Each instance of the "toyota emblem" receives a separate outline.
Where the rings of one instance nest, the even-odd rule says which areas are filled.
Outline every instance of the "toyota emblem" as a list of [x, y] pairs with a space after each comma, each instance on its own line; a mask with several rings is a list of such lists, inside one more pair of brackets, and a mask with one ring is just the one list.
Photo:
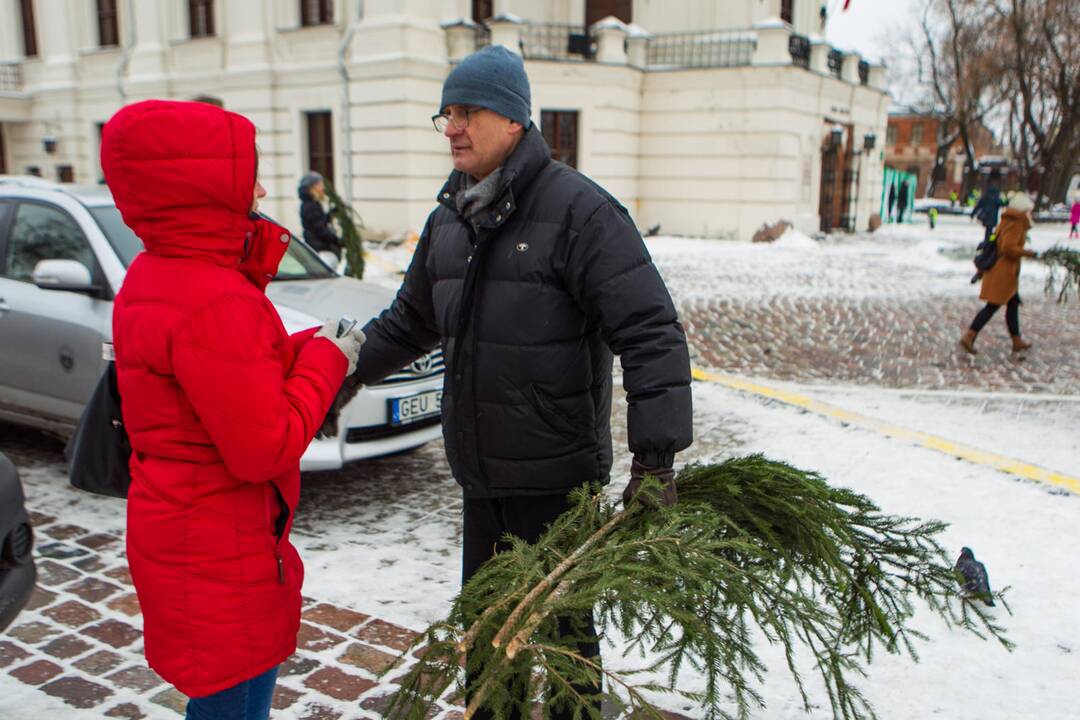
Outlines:
[[422, 357], [410, 364], [410, 368], [413, 373], [417, 375], [423, 375], [429, 373], [432, 367], [432, 358], [430, 354]]

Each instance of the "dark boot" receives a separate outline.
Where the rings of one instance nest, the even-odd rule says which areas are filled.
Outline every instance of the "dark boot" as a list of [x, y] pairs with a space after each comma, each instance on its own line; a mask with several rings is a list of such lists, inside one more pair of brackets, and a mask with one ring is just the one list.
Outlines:
[[[977, 336], [977, 331], [970, 329], [965, 332], [965, 334], [960, 338], [959, 343], [965, 351], [971, 354], [976, 354], [977, 352], [974, 347], [974, 343]], [[1014, 341], [1014, 348], [1015, 346], [1015, 339]]]
[[1026, 350], [1032, 347], [1032, 343], [1024, 341], [1019, 335], [1014, 335], [1012, 338], [1012, 352], [1018, 352]]

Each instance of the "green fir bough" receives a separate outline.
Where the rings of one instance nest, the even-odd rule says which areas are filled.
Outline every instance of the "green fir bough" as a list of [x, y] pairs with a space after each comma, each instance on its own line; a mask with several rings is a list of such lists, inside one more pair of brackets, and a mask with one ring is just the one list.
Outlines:
[[1062, 303], [1067, 301], [1070, 295], [1076, 295], [1080, 285], [1080, 252], [1056, 245], [1041, 254], [1038, 258], [1047, 264], [1049, 271], [1046, 282], [1045, 290], [1048, 295], [1057, 294], [1057, 302]]
[[324, 187], [332, 207], [332, 213], [340, 228], [347, 262], [345, 274], [358, 279], [362, 279], [365, 265], [362, 238], [359, 231], [364, 227], [362, 219], [337, 193], [329, 182], [324, 181]]
[[[810, 652], [835, 714], [846, 719], [875, 717], [868, 701], [852, 683], [880, 651], [917, 657], [915, 641], [925, 639], [910, 623], [919, 602], [952, 625], [1012, 647], [999, 626], [976, 604], [961, 595], [955, 572], [936, 539], [944, 524], [885, 515], [865, 496], [829, 486], [821, 476], [755, 455], [712, 465], [689, 466], [678, 475], [679, 503], [670, 509], [659, 504], [660, 484], [651, 477], [625, 511], [596, 492], [576, 490], [575, 503], [534, 546], [518, 541], [484, 565], [461, 592], [446, 620], [432, 625], [416, 642], [424, 647], [386, 711], [387, 718], [422, 720], [440, 696], [464, 692], [464, 668], [475, 678], [466, 711], [467, 719], [483, 704], [499, 719], [539, 701], [547, 718], [551, 707], [567, 703], [582, 718], [596, 717], [587, 700], [574, 689], [602, 678], [608, 693], [618, 687], [630, 717], [662, 718], [643, 692], [674, 693], [700, 707], [705, 718], [746, 718], [766, 702], [755, 690], [767, 669], [754, 650], [755, 635], [782, 647], [807, 711], [811, 705], [795, 655]], [[612, 670], [579, 655], [574, 637], [558, 637], [556, 618], [576, 616], [594, 607], [599, 635], [614, 628], [631, 640], [626, 656], [638, 658], [638, 668]], [[689, 665], [706, 679], [702, 692], [688, 692], [676, 687], [678, 672]], [[646, 679], [659, 671], [666, 675], [664, 684]]]

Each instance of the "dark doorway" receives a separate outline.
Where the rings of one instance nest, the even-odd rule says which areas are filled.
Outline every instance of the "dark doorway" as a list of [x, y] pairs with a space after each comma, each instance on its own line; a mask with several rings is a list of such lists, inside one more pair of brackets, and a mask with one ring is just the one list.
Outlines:
[[116, 0], [97, 0], [97, 19], [99, 38], [99, 47], [113, 47], [118, 45], [118, 17]]
[[550, 149], [552, 158], [577, 169], [578, 153], [578, 121], [579, 113], [575, 111], [558, 111], [542, 110], [541, 115], [541, 122], [542, 134]]
[[632, 0], [586, 0], [586, 27], [590, 27], [597, 22], [608, 16], [614, 16], [628, 24], [632, 22]]
[[472, 20], [476, 22], [481, 22], [490, 19], [493, 15], [493, 0], [472, 0]]
[[309, 163], [309, 169], [320, 173], [329, 183], [334, 184], [333, 148], [332, 120], [330, 111], [306, 112], [308, 157]]
[[32, 0], [20, 0], [20, 11], [22, 23], [23, 47], [23, 52], [25, 57], [36, 57], [38, 53], [37, 51], [36, 28], [33, 3]]
[[189, 37], [194, 38], [210, 37], [215, 36], [213, 0], [188, 0], [189, 30]]
[[329, 24], [333, 24], [333, 15], [332, 0], [302, 0], [300, 5], [301, 15], [301, 26], [305, 27]]
[[852, 186], [855, 180], [854, 165], [853, 130], [850, 125], [845, 126], [842, 134], [835, 130], [841, 126], [827, 125], [825, 131], [821, 154], [821, 180], [819, 206], [820, 229], [824, 232], [840, 229], [850, 230], [853, 220], [849, 213]]

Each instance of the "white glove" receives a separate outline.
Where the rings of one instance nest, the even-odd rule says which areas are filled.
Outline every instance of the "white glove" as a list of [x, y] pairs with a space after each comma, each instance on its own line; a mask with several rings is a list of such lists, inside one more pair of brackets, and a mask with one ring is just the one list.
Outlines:
[[366, 339], [365, 334], [356, 326], [340, 338], [336, 336], [338, 320], [326, 322], [314, 337], [323, 337], [333, 342], [346, 358], [349, 364], [346, 376], [352, 375], [356, 368], [359, 352]]

